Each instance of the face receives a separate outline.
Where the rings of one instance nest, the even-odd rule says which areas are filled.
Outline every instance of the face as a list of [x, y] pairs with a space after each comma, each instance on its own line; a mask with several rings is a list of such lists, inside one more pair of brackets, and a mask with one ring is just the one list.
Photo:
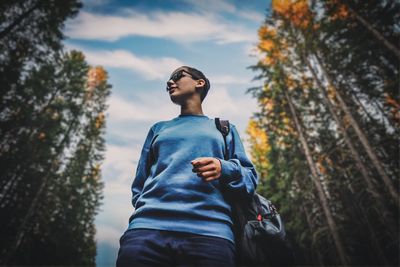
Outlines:
[[204, 84], [204, 80], [198, 78], [191, 74], [188, 69], [182, 67], [175, 70], [172, 74], [170, 78], [167, 83], [167, 90], [170, 96], [171, 101], [176, 104], [180, 105], [187, 101], [188, 99], [192, 98], [196, 98], [196, 97], [200, 99], [200, 91]]

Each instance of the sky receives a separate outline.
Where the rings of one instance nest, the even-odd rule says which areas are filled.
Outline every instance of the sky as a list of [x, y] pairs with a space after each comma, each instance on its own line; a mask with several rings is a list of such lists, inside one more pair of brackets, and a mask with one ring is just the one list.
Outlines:
[[204, 114], [210, 118], [218, 117], [229, 120], [237, 127], [246, 148], [246, 129], [248, 121], [257, 110], [257, 101], [249, 94], [245, 94], [248, 88], [261, 85], [260, 81], [253, 80], [256, 74], [247, 67], [257, 64], [258, 57], [256, 52], [257, 32], [269, 9], [270, 0], [155, 0], [149, 1], [129, 0], [83, 0], [84, 6], [76, 17], [67, 21], [64, 33], [67, 37], [64, 43], [67, 50], [75, 49], [83, 52], [89, 64], [103, 66], [107, 70], [112, 87], [112, 94], [108, 100], [105, 159], [102, 165], [102, 176], [104, 183], [104, 198], [95, 222], [97, 231], [96, 240], [98, 248], [96, 260], [97, 266], [114, 266], [119, 246], [119, 238], [127, 228], [129, 218], [133, 211], [130, 188], [134, 177], [141, 150], [148, 131], [153, 124], [159, 121], [172, 119], [180, 115], [180, 107], [172, 103], [165, 89], [167, 80], [173, 70], [183, 65], [192, 66], [202, 71], [210, 80], [211, 88], [203, 104]]

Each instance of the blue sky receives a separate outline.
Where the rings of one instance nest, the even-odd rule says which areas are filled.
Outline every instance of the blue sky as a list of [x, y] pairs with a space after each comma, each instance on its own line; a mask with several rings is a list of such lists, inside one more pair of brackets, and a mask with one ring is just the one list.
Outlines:
[[96, 219], [98, 253], [97, 266], [114, 266], [119, 245], [118, 240], [127, 227], [128, 219], [132, 212], [130, 186], [134, 178], [136, 167], [144, 140], [151, 125], [158, 121], [171, 119], [179, 115], [180, 109], [170, 101], [169, 96], [165, 89], [166, 81], [172, 71], [182, 65], [189, 65], [202, 70], [211, 82], [211, 89], [203, 104], [203, 112], [211, 118], [218, 117], [228, 119], [237, 127], [246, 146], [245, 130], [249, 119], [257, 109], [256, 101], [250, 95], [245, 93], [248, 88], [260, 85], [260, 81], [251, 81], [256, 74], [246, 68], [257, 63], [257, 55], [255, 48], [257, 41], [257, 31], [263, 21], [271, 1], [251, 0], [244, 1], [224, 0], [167, 0], [137, 1], [86, 0], [78, 16], [68, 21], [64, 32], [68, 38], [64, 42], [67, 49], [77, 49], [83, 51], [90, 65], [103, 65], [109, 73], [109, 82], [113, 85], [112, 94], [108, 102], [105, 160], [102, 167], [105, 186], [103, 204]]

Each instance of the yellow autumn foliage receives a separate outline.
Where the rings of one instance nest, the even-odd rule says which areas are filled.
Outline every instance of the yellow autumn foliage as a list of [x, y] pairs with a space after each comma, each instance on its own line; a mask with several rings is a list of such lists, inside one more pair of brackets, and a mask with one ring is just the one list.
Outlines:
[[267, 99], [268, 100], [264, 102], [264, 106], [267, 111], [272, 111], [274, 108], [274, 101], [270, 99], [269, 100]]
[[341, 20], [349, 17], [350, 14], [348, 9], [347, 6], [340, 1], [336, 0], [330, 0], [329, 3], [331, 5], [335, 5], [335, 11], [330, 17], [331, 20]]
[[91, 91], [98, 86], [103, 83], [107, 80], [107, 74], [103, 67], [99, 66], [95, 66], [97, 67], [91, 67], [88, 72], [87, 77], [87, 87], [88, 91]]
[[306, 0], [272, 0], [272, 7], [275, 12], [284, 18], [288, 20], [295, 26], [302, 29], [306, 29], [311, 23], [313, 17], [312, 13], [309, 8], [308, 1]]
[[265, 53], [264, 57], [261, 61], [261, 63], [268, 66], [272, 66], [285, 59], [283, 52], [287, 47], [287, 44], [281, 41], [276, 40], [276, 30], [272, 27], [268, 25], [262, 25], [259, 29], [258, 34], [259, 38], [259, 42], [257, 47], [261, 53]]
[[290, 77], [292, 76], [287, 75], [286, 78], [286, 85], [289, 90], [294, 90], [296, 87], [296, 83], [294, 79], [292, 78]]
[[321, 174], [325, 174], [327, 173], [327, 169], [324, 165], [324, 163], [328, 164], [331, 168], [333, 166], [333, 162], [332, 161], [329, 157], [329, 156], [325, 154], [318, 157], [316, 164]]
[[263, 170], [260, 171], [266, 171], [270, 165], [267, 156], [271, 148], [269, 144], [268, 137], [266, 133], [263, 129], [259, 127], [258, 123], [254, 120], [251, 119], [248, 124], [246, 131], [249, 137], [248, 141], [249, 141], [251, 147], [251, 151], [250, 153], [252, 160], [255, 164], [257, 166]]
[[284, 117], [282, 121], [282, 122], [286, 125], [290, 123], [290, 119], [288, 117]]
[[287, 58], [281, 52], [275, 49], [266, 55], [264, 57], [261, 61], [261, 63], [267, 66], [271, 66], [275, 65], [279, 62], [281, 62], [285, 60]]
[[272, 40], [268, 39], [264, 40], [260, 40], [259, 44], [258, 46], [261, 51], [266, 51], [271, 52], [274, 47], [274, 42]]
[[258, 36], [261, 38], [269, 37], [272, 38], [276, 36], [276, 29], [271, 26], [265, 24], [261, 26], [258, 31]]
[[343, 118], [343, 120], [342, 120], [344, 128], [347, 129], [350, 125], [350, 119], [348, 115], [346, 114]]
[[95, 122], [95, 127], [98, 129], [103, 126], [103, 125], [105, 121], [105, 116], [103, 112], [100, 112], [98, 116], [96, 117]]
[[389, 107], [391, 114], [392, 119], [397, 123], [400, 123], [400, 103], [395, 99], [389, 95], [387, 94], [385, 94], [385, 105]]
[[40, 132], [38, 135], [38, 139], [42, 141], [46, 138], [46, 134], [44, 132]]
[[97, 164], [93, 167], [92, 172], [93, 177], [94, 176], [98, 175], [98, 174], [100, 171], [100, 164]]
[[313, 86], [313, 79], [311, 79], [305, 75], [303, 74], [302, 73], [300, 80], [300, 86], [303, 88], [312, 88]]
[[318, 168], [320, 173], [324, 175], [325, 173], [326, 175], [327, 171], [325, 167], [323, 166], [322, 162], [317, 162], [316, 164]]
[[327, 94], [329, 98], [333, 101], [336, 101], [336, 89], [330, 85], [327, 88]]
[[276, 60], [275, 60], [271, 57], [269, 56], [267, 56], [262, 59], [262, 64], [267, 66], [271, 66], [276, 64]]
[[395, 99], [394, 98], [387, 94], [385, 94], [385, 100], [386, 104], [395, 108], [400, 109], [400, 103]]

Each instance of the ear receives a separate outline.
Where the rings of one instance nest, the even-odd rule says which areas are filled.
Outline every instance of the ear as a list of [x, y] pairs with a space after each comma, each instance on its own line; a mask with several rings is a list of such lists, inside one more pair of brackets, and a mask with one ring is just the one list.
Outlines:
[[205, 85], [205, 80], [201, 79], [199, 79], [198, 81], [197, 79], [196, 87], [201, 87], [202, 89]]

